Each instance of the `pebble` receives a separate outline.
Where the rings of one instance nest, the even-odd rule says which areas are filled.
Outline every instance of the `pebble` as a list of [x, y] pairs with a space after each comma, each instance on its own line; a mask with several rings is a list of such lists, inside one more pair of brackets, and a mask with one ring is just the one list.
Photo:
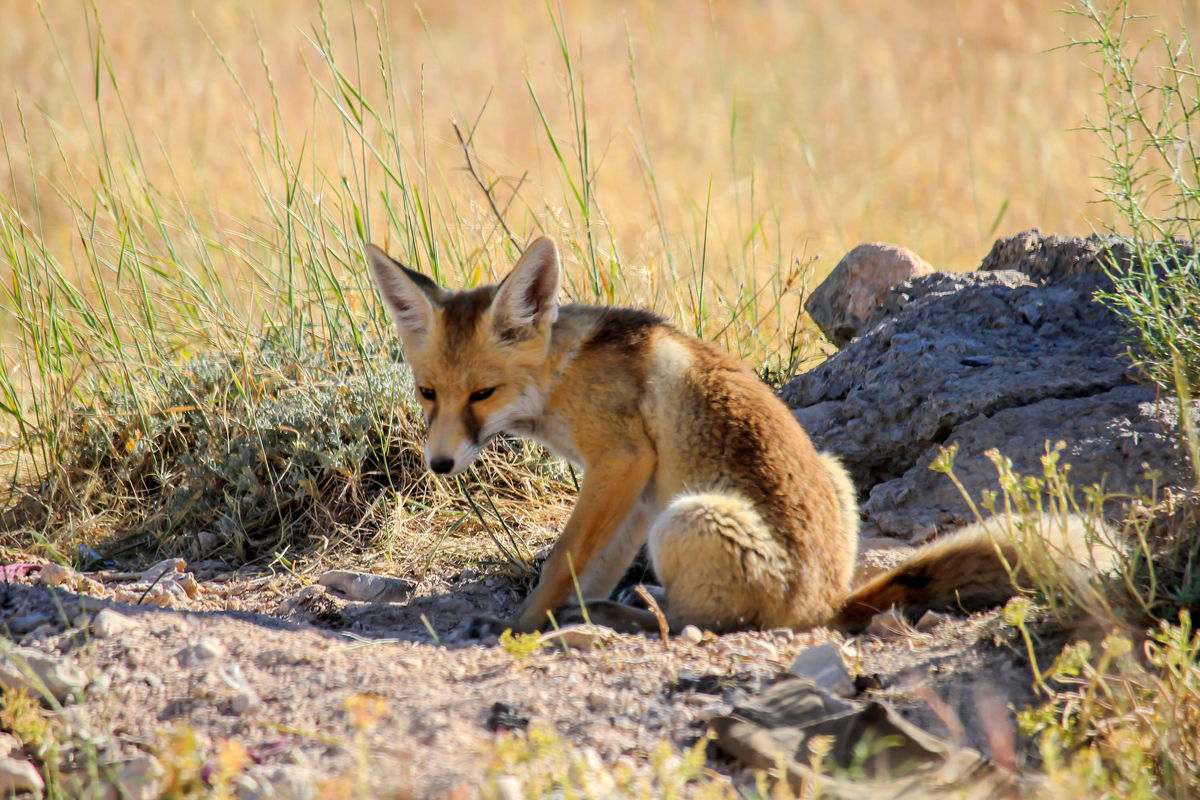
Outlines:
[[787, 672], [813, 681], [817, 687], [842, 697], [853, 697], [857, 691], [836, 645], [827, 643], [802, 650], [794, 659]]
[[740, 643], [740, 649], [747, 655], [753, 658], [765, 660], [774, 660], [778, 659], [778, 651], [776, 647], [773, 643], [761, 639], [751, 638]]
[[249, 710], [261, 705], [261, 700], [255, 692], [251, 691], [241, 691], [234, 696], [231, 702], [231, 709], [236, 714], [242, 714]]
[[21, 743], [13, 736], [7, 733], [0, 732], [0, 758], [8, 757], [9, 755], [22, 749]]
[[510, 775], [502, 775], [496, 781], [496, 786], [497, 796], [502, 800], [522, 800], [525, 796], [521, 782], [517, 777]]
[[132, 619], [109, 608], [104, 608], [91, 620], [90, 627], [93, 635], [99, 638], [106, 638], [114, 636], [136, 627], [137, 623]]
[[920, 618], [915, 626], [918, 631], [927, 632], [935, 627], [947, 618], [946, 615], [935, 612], [931, 610], [927, 610]]
[[159, 797], [164, 771], [155, 756], [143, 754], [123, 762], [116, 768], [113, 783], [120, 798], [131, 800], [153, 800]]
[[225, 649], [217, 640], [209, 638], [202, 638], [193, 645], [181, 649], [176, 656], [178, 663], [183, 666], [209, 661], [225, 655]]
[[60, 788], [66, 797], [84, 797], [96, 800], [156, 800], [161, 794], [164, 771], [156, 759], [147, 753], [115, 762], [99, 764], [98, 776], [85, 769], [63, 774], [60, 779]]
[[0, 797], [11, 797], [23, 792], [31, 792], [40, 796], [44, 788], [44, 781], [31, 762], [4, 757], [0, 759]]
[[541, 640], [543, 644], [554, 644], [563, 643], [570, 647], [582, 649], [606, 644], [614, 640], [617, 632], [605, 626], [594, 624], [572, 624], [543, 634]]
[[785, 644], [791, 644], [795, 639], [795, 632], [789, 628], [777, 628], [770, 631], [770, 634], [780, 641]]
[[282, 765], [268, 766], [254, 766], [236, 780], [238, 800], [309, 800], [314, 800], [317, 796], [317, 780], [310, 770], [304, 767], [293, 765]]
[[54, 563], [48, 563], [43, 566], [38, 575], [37, 584], [45, 586], [59, 586], [75, 578], [77, 573], [69, 567]]
[[161, 561], [141, 572], [137, 581], [145, 583], [153, 583], [171, 579], [173, 573], [182, 573], [186, 567], [186, 561], [180, 558], [174, 558]]
[[695, 645], [700, 644], [703, 638], [703, 633], [696, 625], [687, 625], [679, 632], [679, 639], [690, 644]]
[[68, 658], [50, 656], [35, 649], [24, 647], [16, 647], [4, 653], [0, 653], [0, 686], [11, 690], [22, 689], [34, 697], [40, 697], [46, 690], [59, 702], [82, 691], [88, 685], [88, 676]]
[[408, 599], [414, 588], [414, 583], [404, 579], [343, 570], [331, 570], [324, 573], [318, 578], [318, 582], [343, 597], [351, 600], [373, 602], [400, 602]]
[[184, 593], [190, 599], [195, 599], [200, 593], [201, 589], [199, 584], [192, 573], [188, 572], [178, 577], [175, 583]]
[[202, 531], [197, 534], [193, 543], [194, 549], [198, 555], [203, 556], [215, 551], [221, 542], [221, 538], [217, 533], [210, 531]]
[[903, 615], [894, 608], [874, 615], [865, 632], [880, 638], [893, 638], [907, 634], [911, 629]]

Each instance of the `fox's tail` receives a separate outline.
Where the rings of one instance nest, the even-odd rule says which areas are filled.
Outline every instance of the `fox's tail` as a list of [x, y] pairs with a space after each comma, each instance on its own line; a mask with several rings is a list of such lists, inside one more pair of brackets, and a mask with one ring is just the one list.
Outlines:
[[974, 524], [928, 544], [895, 568], [855, 589], [831, 623], [831, 627], [851, 632], [862, 631], [876, 613], [895, 607], [913, 619], [928, 610], [977, 611], [1004, 603], [1015, 594], [1014, 579], [1023, 586], [1034, 576], [1083, 590], [1097, 575], [1111, 569], [1119, 549], [1113, 533], [1072, 514], [1066, 517], [1042, 516], [1005, 525], [998, 517]]

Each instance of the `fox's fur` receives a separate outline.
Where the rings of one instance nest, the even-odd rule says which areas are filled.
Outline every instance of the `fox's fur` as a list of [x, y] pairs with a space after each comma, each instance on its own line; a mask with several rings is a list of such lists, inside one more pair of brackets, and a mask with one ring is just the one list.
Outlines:
[[681, 333], [648, 311], [557, 303], [561, 267], [554, 242], [544, 237], [532, 243], [502, 283], [451, 293], [368, 245], [374, 277], [402, 338], [429, 427], [424, 456], [433, 471], [453, 475], [467, 468], [490, 440], [502, 432], [532, 438], [584, 469], [578, 501], [542, 570], [541, 579], [509, 625], [520, 632], [538, 629], [573, 596], [576, 575], [592, 619], [625, 628], [652, 628], [655, 620], [648, 612], [590, 598], [607, 598], [643, 543], [667, 594], [666, 613], [673, 630], [691, 623], [715, 631], [749, 628], [810, 628], [840, 620], [849, 627], [888, 604], [941, 606], [965, 595], [945, 574], [968, 575], [986, 601], [1009, 596], [1013, 588], [990, 542], [968, 534], [921, 552], [910, 564], [850, 595], [859, 536], [855, 488], [836, 457], [818, 452], [788, 409], [754, 373], [716, 346]]
[[1044, 581], [1081, 594], [1094, 577], [1111, 569], [1117, 556], [1116, 537], [1106, 529], [1101, 531], [1076, 515], [1008, 519], [999, 517], [976, 523], [927, 544], [895, 568], [856, 588], [829, 625], [852, 633], [864, 629], [875, 614], [896, 606], [913, 619], [925, 611], [972, 611], [1005, 603], [1014, 593], [1014, 578], [1019, 586], [1032, 586]]

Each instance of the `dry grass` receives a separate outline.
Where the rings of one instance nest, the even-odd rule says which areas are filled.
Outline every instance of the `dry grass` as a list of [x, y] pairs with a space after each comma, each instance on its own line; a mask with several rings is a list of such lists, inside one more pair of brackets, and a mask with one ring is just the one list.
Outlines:
[[[860, 240], [888, 240], [911, 246], [939, 267], [973, 268], [995, 234], [1034, 226], [1071, 233], [1086, 229], [1092, 208], [1098, 144], [1071, 130], [1096, 103], [1078, 53], [1056, 51], [1075, 20], [1050, 12], [1055, 3], [786, 3], [735, 4], [578, 2], [566, 8], [567, 39], [586, 89], [588, 130], [601, 209], [625, 264], [648, 273], [648, 295], [622, 299], [674, 307], [664, 277], [670, 260], [698, 264], [695, 229], [707, 225], [711, 276], [742, 260], [772, 269], [796, 256], [822, 254], [826, 268]], [[13, 170], [0, 163], [0, 184], [55, 249], [78, 241], [73, 214], [54, 190], [77, 196], [96, 176], [70, 168], [87, 162], [101, 115], [118, 148], [138, 147], [146, 170], [131, 180], [212, 211], [211, 225], [227, 237], [252, 236], [265, 223], [254, 174], [245, 161], [258, 149], [248, 104], [263, 112], [277, 103], [290, 153], [305, 151], [302, 172], [334, 175], [353, 167], [337, 117], [315, 96], [308, 71], [323, 66], [305, 38], [324, 26], [343, 65], [359, 60], [363, 93], [380, 96], [371, 7], [336, 2], [323, 10], [306, 3], [169, 3], [147, 10], [142, 4], [111, 0], [97, 4], [112, 75], [123, 91], [123, 105], [102, 80], [98, 109], [90, 103], [93, 54], [87, 6], [57, 2], [44, 8], [53, 38], [31, 2], [9, 10], [0, 40], [0, 60], [13, 89], [0, 100], [0, 113]], [[486, 5], [390, 6], [386, 21], [406, 156], [453, 202], [484, 252], [493, 228], [468, 175], [450, 122], [480, 123], [474, 143], [507, 204], [511, 187], [525, 179], [511, 212], [522, 232], [536, 225], [578, 237], [579, 227], [566, 218], [570, 200], [526, 87], [527, 79], [558, 134], [566, 141], [571, 111], [550, 13], [525, 3], [503, 2]], [[241, 292], [254, 295], [254, 276], [241, 274], [235, 258], [228, 267]], [[1181, 12], [1172, 1], [1138, 4], [1170, 21]], [[377, 224], [387, 219], [378, 201], [366, 205]], [[231, 80], [213, 46], [227, 58], [242, 87]], [[635, 56], [638, 99], [630, 75], [630, 48]], [[260, 62], [269, 65], [274, 85], [268, 85]], [[672, 240], [658, 236], [658, 219]]]

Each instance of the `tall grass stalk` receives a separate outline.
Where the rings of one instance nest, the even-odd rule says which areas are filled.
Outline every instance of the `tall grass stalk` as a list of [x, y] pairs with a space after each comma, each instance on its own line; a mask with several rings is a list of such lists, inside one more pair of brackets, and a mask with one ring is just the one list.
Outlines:
[[[238, 144], [258, 209], [252, 218], [226, 218], [218, 198], [188, 192], [178, 177], [181, 167], [139, 124], [115, 68], [98, 9], [89, 8], [90, 73], [74, 83], [51, 19], [42, 15], [86, 136], [82, 156], [62, 123], [39, 110], [38, 124], [54, 136], [57, 162], [30, 145], [27, 107], [19, 101], [16, 119], [0, 118], [0, 138], [10, 173], [35, 175], [30, 191], [0, 190], [0, 251], [12, 266], [12, 279], [0, 286], [0, 460], [9, 478], [0, 488], [5, 525], [63, 531], [66, 518], [88, 519], [118, 535], [116, 550], [175, 547], [201, 530], [215, 530], [224, 544], [242, 556], [290, 543], [323, 526], [358, 523], [352, 515], [372, 513], [374, 485], [426, 502], [444, 503], [453, 488], [423, 477], [415, 452], [420, 426], [391, 330], [364, 269], [362, 244], [373, 240], [444, 284], [465, 287], [502, 276], [526, 239], [546, 230], [563, 242], [568, 264], [566, 291], [572, 300], [642, 305], [651, 297], [660, 310], [756, 361], [793, 364], [805, 335], [789, 277], [746, 295], [754, 255], [747, 245], [720, 279], [701, 278], [695, 306], [683, 303], [693, 279], [622, 260], [601, 203], [582, 61], [563, 7], [547, 5], [546, 28], [558, 47], [565, 94], [548, 99], [529, 81], [528, 96], [561, 191], [498, 175], [475, 150], [485, 118], [478, 116], [461, 143], [489, 204], [465, 203], [451, 185], [461, 164], [430, 164], [423, 99], [399, 92], [387, 9], [351, 8], [349, 29], [335, 29], [322, 5], [315, 25], [299, 35], [313, 119], [283, 105], [279, 74], [259, 39], [259, 72], [248, 72], [206, 32], [213, 56], [241, 97], [254, 137]], [[528, 464], [536, 479], [565, 489], [564, 474], [529, 445], [510, 444], [479, 468], [489, 508], [528, 482], [512, 468]], [[709, 259], [707, 234], [692, 242], [662, 223], [657, 230], [671, 266], [678, 246]], [[65, 246], [42, 227], [43, 211], [51, 209], [72, 219], [75, 241]], [[648, 194], [658, 193], [649, 146], [644, 152]], [[155, 179], [147, 160], [165, 161], [172, 182]], [[488, 194], [501, 185], [512, 190], [503, 204]], [[40, 174], [66, 174], [66, 181], [41, 183]], [[763, 235], [760, 219], [740, 241]], [[501, 521], [512, 547], [520, 538]], [[497, 220], [509, 234], [495, 237]]]

